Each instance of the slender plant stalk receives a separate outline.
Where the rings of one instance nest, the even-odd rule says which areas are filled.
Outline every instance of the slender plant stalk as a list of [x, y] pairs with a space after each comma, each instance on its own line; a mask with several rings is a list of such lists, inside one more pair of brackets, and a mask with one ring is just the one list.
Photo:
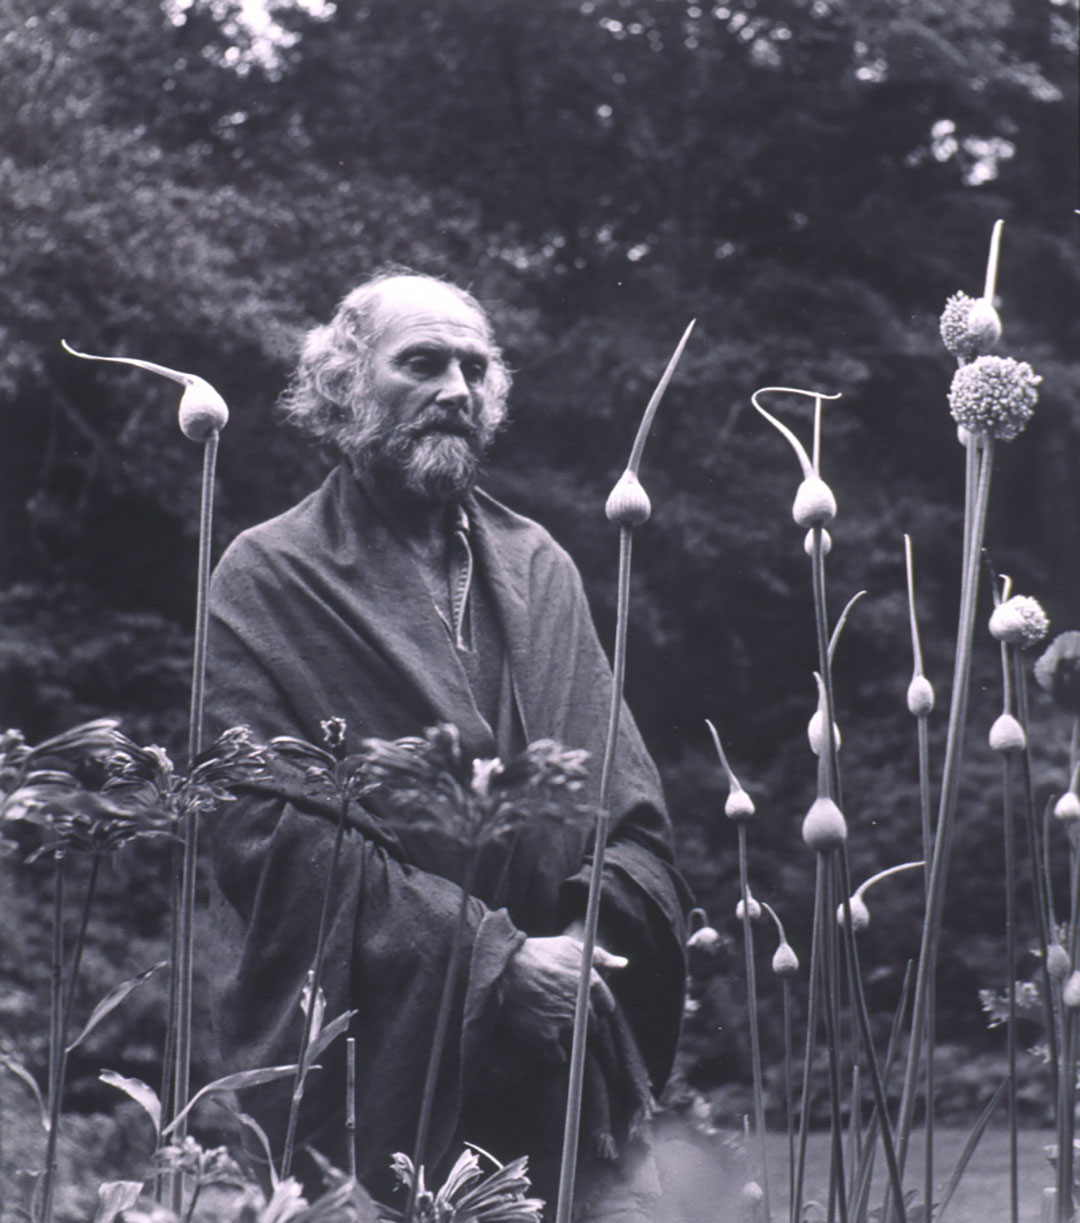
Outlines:
[[772, 1223], [769, 1197], [768, 1162], [766, 1142], [764, 1094], [753, 941], [752, 919], [750, 912], [750, 891], [748, 883], [746, 833], [745, 822], [738, 823], [738, 848], [744, 951], [749, 1013], [756, 1136], [759, 1150], [759, 1160], [765, 1222]]
[[350, 1035], [346, 1041], [347, 1070], [346, 1075], [346, 1120], [345, 1124], [347, 1145], [347, 1160], [350, 1179], [355, 1182], [357, 1175], [356, 1130], [356, 1039]]
[[1002, 759], [1002, 793], [1005, 869], [1005, 915], [1007, 982], [1007, 1079], [1008, 1121], [1009, 1125], [1010, 1213], [1011, 1223], [1019, 1223], [1019, 1209], [1018, 1101], [1016, 1073], [1016, 998], [1015, 869], [1014, 822], [1012, 798], [1012, 768], [1011, 753], [1004, 753]]
[[411, 1184], [405, 1216], [406, 1223], [412, 1223], [420, 1180], [420, 1171], [426, 1158], [428, 1141], [436, 1087], [455, 989], [458, 967], [465, 941], [469, 911], [479, 858], [479, 847], [470, 852], [461, 889], [461, 896], [450, 954], [445, 973], [427, 1065], [413, 1155], [414, 1176]]
[[809, 993], [801, 1092], [798, 1154], [795, 1178], [795, 1190], [791, 1198], [790, 1223], [802, 1223], [802, 1199], [805, 1175], [806, 1151], [810, 1120], [810, 1101], [813, 1053], [816, 1041], [820, 1015], [821, 973], [820, 969], [822, 921], [819, 914], [825, 903], [825, 881], [822, 855], [816, 855], [816, 867], [809, 981]]
[[782, 980], [782, 993], [784, 1053], [785, 1116], [787, 1134], [788, 1156], [788, 1200], [793, 1203], [795, 1184], [795, 1139], [794, 1120], [793, 1075], [792, 1009], [790, 982], [785, 976]]
[[592, 962], [598, 923], [604, 861], [610, 822], [608, 807], [615, 749], [619, 727], [624, 683], [632, 542], [632, 527], [623, 525], [620, 532], [616, 638], [613, 665], [613, 681], [605, 753], [602, 766], [598, 815], [594, 835], [593, 859], [583, 935], [581, 967], [575, 1007], [567, 1102], [557, 1203], [556, 1223], [570, 1223], [576, 1174], [586, 1047]]
[[[1064, 1006], [1064, 1051], [1061, 1100], [1058, 1111], [1057, 1207], [1060, 1223], [1071, 1223], [1074, 1207], [1073, 1178], [1076, 1094], [1077, 1023], [1075, 1007]], [[1071, 970], [1075, 973], [1080, 965], [1080, 849], [1074, 836], [1070, 835], [1071, 884], [1068, 946], [1071, 958]]]
[[311, 1042], [328, 937], [330, 905], [347, 822], [347, 814], [351, 796], [350, 787], [346, 783], [340, 802], [329, 866], [321, 904], [314, 957], [309, 976], [310, 984], [309, 1002], [305, 1011], [293, 1083], [280, 1175], [283, 1180], [290, 1175], [294, 1152], [299, 1110], [303, 1096], [307, 1055]]
[[[175, 1131], [176, 1141], [182, 1142], [187, 1130], [187, 1116], [183, 1112], [189, 1102], [192, 1041], [194, 929], [199, 827], [199, 813], [193, 808], [186, 813], [183, 832], [183, 857], [181, 877], [181, 904], [178, 928], [179, 965], [176, 977], [176, 1053], [174, 1083], [174, 1115], [180, 1119]], [[220, 431], [210, 431], [204, 444], [200, 511], [196, 609], [188, 741], [188, 764], [190, 769], [202, 749], [206, 662], [215, 470]], [[174, 1212], [180, 1214], [184, 1178], [178, 1173], [173, 1180], [172, 1200]]]
[[1012, 651], [1013, 677], [1019, 719], [1025, 733], [1025, 746], [1021, 759], [1023, 777], [1022, 794], [1024, 823], [1031, 869], [1032, 902], [1036, 917], [1040, 972], [1040, 991], [1043, 1003], [1051, 1076], [1051, 1098], [1057, 1099], [1057, 1078], [1060, 1070], [1057, 1026], [1054, 1013], [1052, 983], [1047, 967], [1047, 949], [1051, 940], [1053, 925], [1047, 877], [1045, 872], [1037, 826], [1029, 732], [1030, 718], [1028, 687], [1022, 652]]
[[911, 1038], [897, 1130], [898, 1160], [903, 1175], [913, 1118], [923, 1033], [931, 1039], [935, 1026], [928, 981], [936, 969], [938, 942], [944, 902], [945, 883], [953, 833], [970, 684], [971, 650], [977, 598], [977, 560], [983, 536], [991, 481], [993, 442], [988, 437], [980, 443], [969, 441], [969, 449], [978, 444], [981, 451], [976, 494], [971, 504], [972, 524], [965, 524], [965, 558], [946, 747], [927, 902], [916, 981]]
[[822, 853], [825, 884], [825, 900], [821, 915], [823, 927], [821, 934], [824, 951], [822, 966], [825, 979], [824, 987], [826, 1036], [831, 1126], [830, 1220], [833, 1216], [833, 1195], [838, 1205], [840, 1223], [848, 1223], [848, 1198], [844, 1172], [841, 1108], [842, 1098], [840, 1083], [840, 1050], [838, 937], [835, 918], [837, 890], [833, 865], [835, 853]]
[[[576, 1177], [592, 966], [599, 916], [605, 853], [610, 826], [609, 799], [624, 688], [633, 525], [620, 520], [616, 636], [613, 661], [613, 675], [605, 751], [602, 763], [598, 813], [594, 834], [593, 860], [588, 892], [575, 1011], [565, 1119], [557, 1199], [556, 1223], [570, 1223]], [[635, 485], [647, 436], [656, 412], [680, 360], [696, 321], [692, 319], [681, 337], [647, 405], [633, 443], [624, 478], [631, 477]], [[644, 521], [649, 515], [647, 497], [644, 501]]]
[[51, 958], [49, 1048], [49, 1123], [41, 1197], [40, 1216], [42, 1223], [51, 1223], [53, 1208], [53, 1196], [57, 1163], [57, 1151], [62, 1085], [63, 1035], [63, 972], [64, 950], [63, 921], [65, 874], [64, 870], [65, 852], [61, 845], [53, 851], [54, 868], [53, 922]]

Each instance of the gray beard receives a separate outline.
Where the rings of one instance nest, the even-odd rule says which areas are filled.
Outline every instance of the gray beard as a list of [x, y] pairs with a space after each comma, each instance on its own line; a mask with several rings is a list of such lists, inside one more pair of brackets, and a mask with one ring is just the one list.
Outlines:
[[393, 475], [406, 492], [418, 500], [430, 502], [449, 502], [459, 500], [475, 486], [479, 472], [481, 455], [475, 442], [461, 435], [444, 433], [427, 433], [411, 443], [408, 453], [400, 456], [384, 456], [391, 460], [383, 469], [386, 475]]

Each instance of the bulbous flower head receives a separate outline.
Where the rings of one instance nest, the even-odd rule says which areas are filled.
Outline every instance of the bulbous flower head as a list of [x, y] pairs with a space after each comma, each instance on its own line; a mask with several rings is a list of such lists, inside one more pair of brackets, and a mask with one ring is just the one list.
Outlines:
[[1009, 357], [982, 356], [956, 370], [949, 393], [950, 410], [956, 422], [976, 434], [988, 435], [1000, 440], [1011, 440], [1023, 431], [1032, 416], [1038, 395], [1037, 388], [1042, 379], [1036, 375], [1029, 364]]
[[1063, 980], [1070, 974], [1071, 964], [1069, 953], [1063, 945], [1055, 942], [1049, 945], [1046, 952], [1046, 965], [1049, 975], [1056, 980]]
[[778, 946], [772, 960], [772, 968], [775, 974], [782, 977], [794, 976], [799, 970], [799, 961], [797, 955], [789, 943], [783, 941]]
[[1059, 706], [1070, 712], [1080, 714], [1080, 631], [1071, 630], [1058, 635], [1034, 665], [1034, 674], [1037, 682]]
[[210, 384], [201, 379], [196, 379], [184, 390], [179, 407], [178, 418], [181, 430], [188, 439], [198, 442], [205, 442], [212, 433], [221, 431], [228, 422], [229, 412], [224, 399]]
[[750, 921], [756, 921], [761, 918], [762, 911], [760, 903], [752, 896], [750, 895], [748, 905], [744, 906], [742, 898], [737, 902], [736, 911], [736, 918], [740, 921], [744, 919], [744, 914], [748, 912]]
[[914, 675], [909, 685], [907, 693], [907, 705], [912, 716], [920, 718], [926, 717], [933, 711], [935, 700], [935, 695], [933, 687], [929, 680], [923, 675]]
[[983, 298], [973, 299], [959, 291], [948, 299], [940, 319], [940, 332], [943, 343], [949, 352], [964, 363], [979, 355], [988, 352], [1001, 336], [1001, 323], [996, 311], [990, 303]]
[[804, 528], [823, 527], [835, 518], [837, 511], [835, 495], [825, 481], [815, 474], [811, 474], [804, 479], [798, 488], [792, 509], [792, 516], [797, 525]]
[[706, 925], [694, 931], [687, 941], [687, 947], [708, 952], [715, 952], [721, 940], [719, 932], [713, 927]]
[[745, 790], [737, 786], [732, 786], [725, 802], [724, 812], [726, 816], [736, 822], [748, 821], [754, 817], [756, 809], [753, 800]]
[[[828, 530], [821, 528], [821, 547], [823, 556], [828, 556], [832, 549], [832, 538]], [[807, 532], [804, 538], [804, 552], [808, 557], [812, 557], [814, 552], [814, 543], [815, 533], [812, 527]]]
[[804, 819], [802, 827], [802, 835], [805, 843], [816, 852], [827, 852], [841, 848], [846, 841], [847, 831], [845, 818], [837, 805], [831, 798], [819, 796], [812, 805]]
[[1080, 799], [1074, 791], [1068, 790], [1059, 797], [1053, 809], [1054, 817], [1065, 822], [1070, 822], [1080, 820]]
[[1063, 1001], [1066, 1006], [1073, 1009], [1080, 1007], [1080, 971], [1075, 971], [1070, 974], [1065, 983], [1063, 991]]
[[1023, 751], [1026, 746], [1026, 736], [1022, 726], [1012, 714], [1002, 713], [994, 722], [989, 733], [989, 744], [992, 750], [999, 753], [1011, 753]]
[[609, 521], [621, 526], [637, 526], [647, 521], [651, 513], [651, 502], [635, 473], [629, 469], [624, 472], [611, 491], [605, 506], [605, 513]]
[[989, 620], [989, 630], [996, 640], [1026, 649], [1044, 638], [1049, 630], [1049, 620], [1038, 601], [1029, 597], [1018, 595], [1005, 600], [996, 607]]
[[[848, 905], [851, 916], [852, 929], [857, 932], [864, 930], [870, 923], [870, 914], [867, 906], [861, 895], [855, 893], [849, 899]], [[841, 903], [837, 910], [837, 920], [842, 927], [845, 923], [845, 906]]]

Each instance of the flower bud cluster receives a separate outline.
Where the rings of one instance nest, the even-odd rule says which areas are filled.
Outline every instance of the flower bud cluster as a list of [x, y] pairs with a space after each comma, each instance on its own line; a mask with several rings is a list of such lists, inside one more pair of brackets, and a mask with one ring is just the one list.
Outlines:
[[950, 411], [956, 422], [974, 434], [987, 435], [1000, 440], [1012, 440], [1025, 428], [1032, 416], [1038, 395], [1037, 388], [1042, 380], [1027, 362], [1019, 362], [1010, 357], [981, 356], [956, 370], [949, 394]]
[[978, 355], [987, 353], [1001, 337], [1001, 323], [996, 311], [985, 298], [973, 299], [960, 291], [948, 299], [940, 319], [940, 334], [945, 347], [960, 361], [966, 363]]
[[1039, 686], [1050, 695], [1055, 702], [1064, 709], [1075, 714], [1080, 714], [1080, 631], [1072, 630], [1058, 634], [1035, 664], [1034, 675]]
[[1007, 644], [1026, 648], [1045, 638], [1049, 628], [1049, 620], [1038, 601], [1029, 597], [1018, 595], [1005, 600], [996, 607], [990, 618], [989, 629], [995, 639]]

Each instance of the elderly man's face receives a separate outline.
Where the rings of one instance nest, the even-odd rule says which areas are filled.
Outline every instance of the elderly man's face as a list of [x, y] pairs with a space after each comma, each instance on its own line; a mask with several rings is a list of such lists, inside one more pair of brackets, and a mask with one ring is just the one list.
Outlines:
[[489, 419], [487, 373], [492, 354], [484, 322], [473, 309], [442, 286], [425, 280], [404, 278], [386, 283], [381, 294], [377, 338], [372, 346], [368, 384], [370, 408], [378, 414], [379, 427], [363, 459], [376, 471], [419, 499], [437, 501], [458, 498], [474, 484], [481, 461], [498, 421]]

